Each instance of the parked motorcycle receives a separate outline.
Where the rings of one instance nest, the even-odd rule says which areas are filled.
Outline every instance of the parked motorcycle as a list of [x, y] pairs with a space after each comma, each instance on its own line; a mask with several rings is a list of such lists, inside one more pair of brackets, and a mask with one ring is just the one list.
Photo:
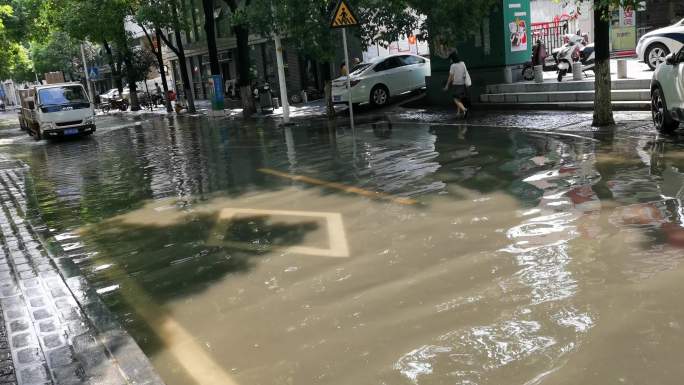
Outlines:
[[111, 99], [106, 103], [101, 104], [101, 108], [103, 112], [107, 113], [111, 110], [113, 109], [117, 109], [121, 111], [125, 111], [128, 110], [129, 106], [127, 99], [117, 98], [115, 99]]
[[538, 41], [533, 48], [531, 60], [524, 64], [522, 72], [523, 79], [529, 81], [534, 80], [534, 66], [542, 64], [544, 72], [557, 70], [557, 64], [554, 57], [551, 55], [547, 55], [546, 46], [540, 41]]
[[583, 66], [583, 71], [587, 71], [589, 70], [594, 71], [595, 67], [595, 47], [594, 42], [583, 47], [580, 52], [580, 61]]
[[565, 36], [565, 43], [560, 48], [553, 50], [553, 56], [555, 57], [558, 68], [558, 82], [562, 82], [562, 80], [568, 72], [570, 72], [572, 68], [572, 64], [580, 60], [580, 53], [584, 45], [585, 38], [576, 34], [570, 34]]
[[253, 91], [255, 101], [257, 102], [263, 114], [264, 113], [273, 113], [274, 109], [272, 95], [269, 84], [265, 82], [260, 86], [255, 87]]

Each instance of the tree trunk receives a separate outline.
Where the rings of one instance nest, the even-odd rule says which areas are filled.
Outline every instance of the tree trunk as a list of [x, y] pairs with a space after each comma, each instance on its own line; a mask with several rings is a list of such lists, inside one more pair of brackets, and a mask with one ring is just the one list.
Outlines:
[[202, 0], [205, 18], [205, 22], [204, 24], [208, 49], [210, 64], [211, 75], [220, 75], [220, 69], [218, 59], [215, 31], [213, 0]]
[[594, 5], [595, 41], [596, 53], [595, 76], [595, 93], [593, 121], [592, 125], [598, 127], [615, 125], [612, 109], [611, 84], [610, 63], [610, 47], [609, 42], [610, 37], [609, 6], [601, 5], [595, 0]]
[[176, 42], [177, 55], [181, 73], [181, 81], [182, 79], [184, 93], [188, 104], [187, 108], [189, 113], [196, 113], [196, 108], [194, 102], [194, 98], [188, 73], [187, 62], [181, 37], [181, 28], [176, 7], [174, 3], [171, 7], [174, 25], [174, 34]]
[[155, 29], [155, 34], [157, 42], [157, 46], [154, 50], [155, 55], [157, 59], [164, 95], [160, 95], [165, 102], [166, 109], [169, 114], [173, 111], [172, 107], [171, 102], [168, 96], [168, 87], [164, 65], [162, 56], [161, 43], [161, 31], [157, 26]]
[[326, 62], [322, 64], [322, 76], [325, 84], [324, 89], [325, 95], [326, 109], [326, 113], [329, 120], [335, 119], [336, 111], [335, 113], [334, 105], [332, 99], [332, 76], [330, 68], [332, 63]]
[[123, 91], [123, 86], [120, 72], [116, 65], [112, 51], [111, 47], [107, 40], [103, 40], [103, 45], [106, 51], [107, 55], [108, 62], [111, 68], [112, 74], [114, 81], [114, 83], [119, 92], [120, 96]]
[[124, 63], [126, 67], [126, 75], [128, 82], [129, 94], [129, 98], [131, 111], [140, 111], [140, 106], [139, 101], [137, 95], [137, 91], [135, 71], [131, 58], [131, 52], [126, 52], [124, 56]]
[[252, 115], [256, 110], [250, 83], [250, 63], [249, 34], [248, 29], [240, 25], [233, 27], [237, 42], [237, 58], [236, 60], [238, 72], [238, 85], [240, 89], [240, 96], [242, 101], [243, 113], [244, 118]]
[[[214, 0], [202, 0], [203, 4], [205, 19], [205, 28], [210, 64], [210, 69], [212, 77], [212, 84], [216, 82], [215, 78], [217, 75], [219, 84], [223, 85], [223, 80], [221, 75], [218, 57], [215, 31], [214, 10]], [[223, 110], [223, 105], [218, 105], [217, 98], [222, 98], [224, 95], [214, 95], [212, 102], [212, 110]], [[214, 84], [214, 90], [216, 90], [215, 86]]]

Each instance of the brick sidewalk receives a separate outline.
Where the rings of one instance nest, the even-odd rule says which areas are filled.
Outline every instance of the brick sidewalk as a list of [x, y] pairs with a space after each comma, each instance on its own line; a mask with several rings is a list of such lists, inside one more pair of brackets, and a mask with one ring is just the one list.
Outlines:
[[[102, 330], [90, 320], [82, 302], [84, 280], [75, 276], [80, 296], [76, 297], [62, 276], [52, 256], [48, 254], [29, 224], [23, 218], [26, 211], [25, 168], [18, 162], [0, 161], [0, 231], [2, 238], [0, 253], [0, 385], [13, 384], [26, 385], [43, 384], [97, 384], [110, 385], [143, 383], [158, 384], [162, 383], [153, 371], [148, 361], [126, 333], [116, 328], [113, 338], [111, 330]], [[121, 351], [131, 357], [121, 357], [106, 341], [116, 338], [118, 344], [128, 348]], [[135, 360], [137, 364], [131, 365], [128, 361]]]

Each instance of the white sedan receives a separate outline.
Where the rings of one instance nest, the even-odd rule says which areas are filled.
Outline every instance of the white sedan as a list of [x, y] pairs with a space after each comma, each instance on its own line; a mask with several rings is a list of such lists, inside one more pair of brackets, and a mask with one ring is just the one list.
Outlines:
[[652, 111], [654, 123], [659, 131], [671, 131], [676, 129], [684, 119], [684, 46], [678, 52], [667, 56], [664, 63], [657, 68], [653, 76], [651, 87], [652, 104]]
[[[425, 78], [431, 74], [430, 63], [428, 59], [416, 55], [403, 54], [380, 58], [375, 58], [367, 62], [362, 63], [353, 68], [350, 75], [352, 104], [370, 103], [376, 106], [383, 106], [387, 104], [391, 97], [416, 90], [425, 88], [426, 84]], [[332, 81], [332, 97], [334, 103], [349, 103], [349, 94], [347, 86], [347, 76], [343, 76]]]
[[675, 24], [667, 27], [658, 29], [650, 32], [641, 37], [637, 45], [636, 49], [639, 61], [644, 62], [653, 70], [658, 66], [664, 62], [666, 57], [671, 53], [677, 53], [684, 44], [684, 19]]

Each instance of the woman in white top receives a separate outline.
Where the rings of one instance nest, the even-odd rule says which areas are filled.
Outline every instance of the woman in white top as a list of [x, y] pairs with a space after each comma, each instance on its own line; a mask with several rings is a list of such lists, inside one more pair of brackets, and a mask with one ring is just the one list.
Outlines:
[[453, 87], [452, 97], [460, 115], [461, 114], [466, 118], [468, 114], [468, 110], [464, 104], [464, 100], [467, 94], [467, 87], [470, 87], [472, 83], [471, 79], [464, 62], [459, 58], [458, 54], [455, 53], [450, 56], [452, 63], [450, 67], [448, 80], [444, 88], [445, 91], [448, 91], [450, 87]]

